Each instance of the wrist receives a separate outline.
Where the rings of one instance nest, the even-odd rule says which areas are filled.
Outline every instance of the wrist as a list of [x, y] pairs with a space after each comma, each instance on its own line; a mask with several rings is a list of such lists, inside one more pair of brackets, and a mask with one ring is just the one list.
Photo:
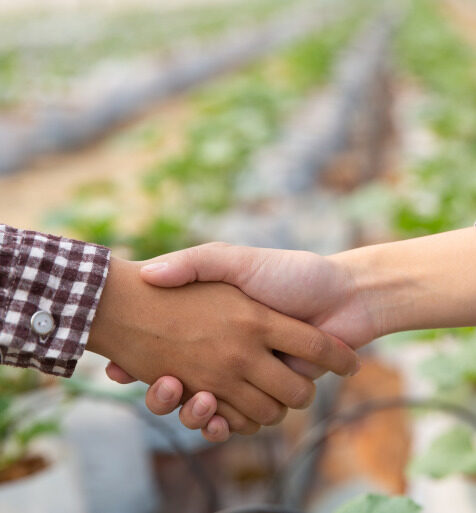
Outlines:
[[348, 281], [348, 301], [359, 306], [360, 310], [364, 311], [372, 328], [371, 338], [377, 338], [391, 333], [412, 329], [418, 324], [413, 318], [415, 313], [413, 301], [421, 283], [420, 269], [416, 266], [409, 265], [403, 260], [399, 258], [398, 243], [383, 244], [359, 248], [335, 255], [331, 258], [342, 270]]
[[113, 360], [124, 343], [125, 335], [131, 327], [130, 316], [134, 314], [130, 309], [131, 305], [126, 296], [131, 280], [138, 271], [135, 263], [113, 257], [111, 257], [109, 270], [105, 285], [92, 325], [86, 349]]
[[354, 296], [364, 304], [375, 324], [377, 336], [400, 331], [453, 327], [474, 326], [476, 322], [476, 239], [474, 227], [440, 234], [362, 248], [335, 255], [336, 262], [348, 270]]

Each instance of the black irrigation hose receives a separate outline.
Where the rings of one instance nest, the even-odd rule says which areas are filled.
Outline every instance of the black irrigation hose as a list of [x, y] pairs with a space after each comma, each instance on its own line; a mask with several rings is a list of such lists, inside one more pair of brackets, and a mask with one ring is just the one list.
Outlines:
[[[299, 504], [286, 505], [279, 505], [283, 500], [283, 492], [287, 480], [308, 457], [312, 456], [316, 449], [330, 437], [344, 427], [373, 413], [391, 409], [422, 409], [445, 412], [467, 423], [476, 431], [476, 413], [464, 407], [446, 401], [435, 399], [422, 399], [403, 397], [370, 400], [343, 411], [332, 414], [311, 429], [298, 445], [286, 464], [275, 476], [269, 490], [269, 504], [265, 504], [233, 507], [218, 511], [217, 513], [304, 513], [298, 509], [303, 507], [305, 496], [299, 497]], [[207, 510], [211, 512], [216, 510], [218, 506], [218, 495], [214, 484], [208, 477], [202, 465], [193, 454], [183, 450], [172, 429], [158, 419], [152, 418], [139, 407], [129, 400], [122, 401], [93, 395], [94, 399], [115, 402], [121, 402], [132, 409], [146, 423], [153, 428], [158, 430], [167, 440], [176, 453], [184, 462], [189, 470], [190, 474], [194, 476], [207, 501]]]
[[133, 399], [107, 396], [107, 393], [95, 392], [81, 390], [80, 394], [96, 401], [103, 401], [108, 403], [121, 404], [127, 407], [143, 421], [152, 428], [160, 432], [187, 467], [189, 472], [195, 479], [206, 500], [207, 507], [207, 511], [211, 513], [220, 507], [218, 498], [218, 494], [215, 486], [200, 462], [194, 454], [183, 449], [172, 429], [157, 417], [151, 417], [149, 413], [136, 404]]
[[181, 458], [188, 469], [190, 474], [195, 478], [200, 489], [205, 497], [207, 506], [207, 511], [212, 512], [216, 510], [219, 506], [218, 494], [215, 485], [209, 477], [203, 466], [193, 453], [183, 450], [181, 445], [178, 441], [172, 429], [158, 418], [151, 418], [149, 414], [134, 404], [129, 404], [132, 408], [145, 423], [154, 429], [158, 430], [166, 439], [177, 455]]
[[[331, 415], [312, 429], [300, 443], [286, 465], [276, 475], [270, 488], [269, 499], [271, 503], [280, 503], [283, 499], [283, 492], [287, 480], [305, 460], [313, 454], [316, 449], [335, 433], [347, 425], [363, 418], [374, 412], [391, 409], [401, 408], [416, 409], [424, 409], [436, 411], [443, 411], [469, 424], [476, 432], [476, 414], [466, 408], [449, 402], [436, 399], [421, 399], [401, 397], [370, 400], [348, 409]], [[299, 503], [292, 506], [301, 507], [305, 497], [301, 497]]]
[[[464, 407], [435, 399], [419, 399], [400, 397], [395, 398], [371, 400], [344, 411], [333, 414], [312, 429], [298, 446], [294, 454], [290, 458], [288, 463], [276, 476], [270, 490], [270, 502], [279, 503], [282, 499], [282, 492], [286, 478], [292, 473], [296, 471], [297, 467], [331, 436], [340, 429], [351, 423], [361, 419], [372, 413], [395, 408], [424, 409], [438, 411], [443, 411], [469, 424], [476, 432], [476, 414]], [[302, 504], [288, 506], [264, 504], [253, 506], [230, 508], [217, 513], [303, 513], [293, 507], [302, 507]], [[335, 425], [330, 429], [326, 429], [330, 423]], [[303, 496], [300, 501], [303, 502]]]
[[259, 505], [255, 506], [251, 505], [242, 507], [232, 508], [221, 510], [216, 513], [301, 513], [303, 512], [294, 509], [290, 509], [282, 506], [270, 505]]

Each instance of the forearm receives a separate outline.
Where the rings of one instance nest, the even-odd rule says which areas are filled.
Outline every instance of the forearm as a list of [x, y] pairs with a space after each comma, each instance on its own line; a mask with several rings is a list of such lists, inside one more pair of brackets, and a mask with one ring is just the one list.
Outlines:
[[374, 320], [378, 334], [382, 335], [395, 332], [417, 329], [469, 326], [476, 325], [476, 228], [469, 228], [426, 237], [361, 248], [336, 255], [334, 260], [347, 268], [352, 282], [353, 294], [365, 303], [370, 315]]

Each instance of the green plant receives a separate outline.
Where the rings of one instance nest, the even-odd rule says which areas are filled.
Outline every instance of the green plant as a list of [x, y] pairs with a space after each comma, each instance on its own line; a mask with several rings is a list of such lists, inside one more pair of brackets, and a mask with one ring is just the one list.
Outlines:
[[468, 428], [461, 426], [456, 426], [434, 440], [431, 445], [425, 453], [413, 459], [408, 469], [411, 475], [423, 474], [438, 479], [454, 474], [462, 474], [470, 476], [476, 476], [476, 446], [474, 442], [474, 433]]
[[139, 260], [150, 258], [152, 256], [171, 252], [193, 245], [195, 241], [190, 238], [187, 228], [181, 220], [177, 218], [159, 216], [152, 219], [142, 228], [141, 232], [133, 236], [127, 243], [134, 248], [134, 257]]
[[21, 461], [30, 454], [33, 443], [40, 438], [59, 433], [59, 423], [58, 414], [40, 415], [41, 408], [35, 408], [30, 402], [24, 401], [24, 394], [38, 388], [43, 382], [41, 376], [36, 371], [13, 369], [0, 366], [0, 472]]
[[88, 241], [107, 246], [119, 245], [123, 240], [119, 233], [117, 222], [118, 213], [116, 208], [102, 205], [100, 207], [92, 202], [79, 200], [69, 206], [49, 212], [44, 221], [45, 225], [49, 227], [68, 227], [68, 229], [76, 234], [83, 240]]
[[453, 340], [451, 350], [439, 351], [421, 364], [420, 369], [421, 374], [435, 384], [438, 390], [446, 391], [466, 385], [474, 386], [476, 383], [476, 340], [474, 337], [468, 340], [461, 337]]
[[[20, 102], [33, 90], [43, 93], [63, 91], [71, 80], [87, 72], [94, 66], [106, 61], [137, 58], [145, 54], [153, 55], [168, 48], [178, 41], [192, 37], [203, 39], [213, 37], [231, 25], [244, 25], [264, 19], [286, 7], [291, 3], [298, 4], [303, 0], [256, 0], [252, 2], [236, 0], [230, 4], [166, 9], [153, 6], [132, 6], [128, 8], [113, 10], [65, 9], [57, 8], [53, 11], [47, 8], [33, 9], [28, 12], [0, 14], [0, 23], [2, 27], [0, 55], [0, 104], [8, 105]], [[51, 40], [44, 35], [49, 32], [57, 32], [63, 36]], [[28, 33], [30, 37], [19, 43], [18, 34]]]
[[131, 258], [144, 259], [197, 242], [190, 233], [191, 219], [199, 213], [213, 214], [228, 208], [234, 202], [233, 189], [237, 174], [245, 170], [253, 153], [277, 137], [282, 121], [311, 89], [329, 79], [332, 62], [356, 28], [356, 24], [361, 16], [352, 14], [330, 25], [318, 33], [309, 35], [281, 51], [230, 76], [214, 81], [189, 96], [188, 102], [193, 114], [184, 131], [184, 142], [179, 152], [151, 165], [143, 174], [141, 184], [147, 219], [126, 236], [121, 228], [129, 210], [127, 204], [119, 204], [113, 188], [101, 183], [83, 187], [69, 206], [51, 213], [47, 222], [66, 227], [81, 239], [112, 246], [129, 247]]
[[[356, 194], [352, 199], [350, 211], [360, 219], [376, 212], [386, 219], [388, 227], [399, 238], [425, 235], [472, 225], [476, 216], [476, 180], [474, 170], [476, 166], [476, 72], [474, 65], [474, 52], [445, 14], [439, 3], [428, 0], [419, 0], [411, 3], [406, 19], [398, 33], [395, 50], [400, 71], [406, 82], [420, 96], [422, 107], [412, 113], [411, 122], [416, 123], [419, 131], [427, 135], [428, 144], [422, 156], [412, 157], [403, 170], [399, 184], [395, 188], [383, 183]], [[476, 380], [476, 348], [474, 327], [456, 330], [433, 330], [399, 335], [393, 339], [417, 341], [434, 346], [434, 354], [420, 365], [420, 373], [432, 383], [438, 396], [460, 403], [465, 403], [465, 408], [471, 408]], [[476, 452], [471, 431], [462, 427], [457, 427], [438, 437], [424, 454], [414, 459], [409, 466], [411, 475], [422, 474], [437, 478], [456, 473], [475, 475]]]
[[455, 27], [444, 16], [436, 3], [425, 0], [413, 2], [411, 11], [398, 38], [397, 52], [402, 70], [413, 78], [423, 89], [426, 98], [425, 107], [421, 114], [421, 121], [434, 135], [436, 148], [428, 157], [418, 160], [409, 171], [409, 178], [405, 182], [408, 193], [403, 192], [393, 218], [395, 228], [404, 235], [419, 235], [452, 229], [472, 223], [476, 204], [476, 181], [474, 173], [476, 162], [476, 99], [474, 92], [476, 85], [476, 71], [473, 64], [473, 51], [457, 32]]
[[417, 513], [423, 509], [407, 497], [389, 497], [381, 495], [369, 494], [357, 497], [337, 510], [336, 513]]
[[[401, 74], [420, 93], [422, 106], [413, 116], [421, 131], [429, 134], [430, 144], [424, 156], [413, 158], [404, 171], [401, 182], [395, 189], [386, 188], [387, 205], [377, 204], [379, 210], [399, 237], [417, 236], [449, 230], [473, 224], [476, 207], [476, 176], [474, 172], [476, 165], [476, 75], [473, 59], [473, 50], [445, 15], [439, 4], [430, 0], [418, 0], [410, 4], [410, 10], [397, 36], [396, 45], [396, 54]], [[367, 204], [369, 194], [358, 193], [353, 203]]]

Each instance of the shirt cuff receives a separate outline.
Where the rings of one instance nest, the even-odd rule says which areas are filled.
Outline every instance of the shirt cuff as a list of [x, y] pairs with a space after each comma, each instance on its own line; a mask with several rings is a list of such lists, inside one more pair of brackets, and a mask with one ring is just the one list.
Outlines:
[[[67, 377], [71, 376], [86, 346], [91, 326], [106, 280], [110, 258], [110, 250], [104, 247], [56, 236], [21, 230], [0, 224], [0, 349], [1, 363], [22, 367], [32, 367], [46, 373]], [[43, 337], [37, 334], [31, 325], [32, 316], [39, 311], [48, 312], [54, 321], [55, 330]]]

